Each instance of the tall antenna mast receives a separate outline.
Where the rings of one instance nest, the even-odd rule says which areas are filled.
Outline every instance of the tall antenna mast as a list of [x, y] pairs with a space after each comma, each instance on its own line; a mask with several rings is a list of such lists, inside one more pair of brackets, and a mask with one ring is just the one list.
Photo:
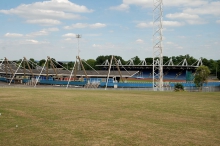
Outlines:
[[80, 52], [79, 47], [79, 40], [81, 37], [81, 35], [79, 34], [77, 34], [76, 37], [78, 40], [78, 57]]
[[153, 20], [153, 85], [154, 91], [163, 91], [163, 48], [162, 44], [163, 38], [162, 32], [163, 26], [162, 21], [163, 23], [163, 0], [152, 0], [154, 1]]
[[[79, 34], [77, 34], [76, 37], [78, 40], [78, 55], [77, 59], [79, 56], [80, 51], [79, 46], [79, 40], [81, 37], [81, 35]], [[77, 70], [81, 70], [80, 65], [80, 63], [76, 61], [78, 65], [77, 66]]]

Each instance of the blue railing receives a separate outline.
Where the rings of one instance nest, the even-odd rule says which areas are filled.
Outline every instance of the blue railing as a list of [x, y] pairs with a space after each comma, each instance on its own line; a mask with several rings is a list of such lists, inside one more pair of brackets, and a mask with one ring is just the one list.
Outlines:
[[[114, 87], [114, 85], [117, 85], [118, 88], [152, 88], [153, 84], [151, 82], [145, 83], [137, 83], [139, 82], [133, 83], [133, 82], [128, 83], [124, 83], [118, 82], [120, 83], [114, 83], [112, 79], [109, 79], [109, 81], [107, 85], [109, 87]], [[51, 85], [67, 85], [68, 83], [68, 81], [54, 80], [52, 79], [54, 78], [48, 78], [48, 80], [45, 79], [47, 78], [40, 78], [39, 82], [40, 84]], [[87, 79], [84, 79], [84, 81], [71, 81], [70, 80], [69, 85], [82, 86], [86, 85], [87, 83]], [[106, 82], [102, 82], [102, 79], [100, 78], [91, 78], [89, 79], [90, 83], [93, 82], [98, 82], [100, 83], [100, 87], [104, 87], [106, 86]], [[209, 82], [202, 85], [205, 87], [215, 87], [220, 86], [220, 82]], [[195, 87], [195, 84], [193, 83], [187, 83], [183, 82], [179, 84], [181, 84], [185, 87]], [[3, 77], [0, 77], [0, 81], [5, 82], [9, 82], [9, 80]], [[166, 84], [170, 86], [170, 87], [174, 87], [176, 83], [175, 82], [171, 82]], [[22, 82], [25, 83], [29, 82], [31, 80], [29, 79], [22, 79]], [[13, 80], [12, 82], [14, 82]]]
[[[39, 82], [40, 84], [55, 85], [67, 85], [68, 83], [68, 81], [63, 81], [53, 80], [55, 81], [47, 80], [40, 80]], [[85, 81], [80, 82], [82, 81], [70, 81], [69, 84], [70, 85], [83, 86], [87, 84], [87, 82]]]

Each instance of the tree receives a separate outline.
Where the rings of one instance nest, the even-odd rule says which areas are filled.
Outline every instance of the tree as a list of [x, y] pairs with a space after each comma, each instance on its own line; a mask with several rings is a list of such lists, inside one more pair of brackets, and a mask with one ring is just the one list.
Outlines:
[[198, 67], [195, 73], [194, 84], [195, 82], [196, 86], [200, 88], [201, 91], [203, 84], [204, 83], [208, 82], [207, 81], [207, 79], [210, 73], [210, 71], [208, 67], [203, 65], [203, 66]]
[[35, 69], [36, 67], [37, 62], [32, 58], [31, 58], [28, 60], [32, 62], [33, 63], [29, 63], [29, 65], [31, 69]]
[[220, 60], [218, 60], [217, 63], [217, 77], [220, 81]]
[[178, 83], [176, 83], [174, 87], [174, 91], [178, 92], [179, 91], [184, 91], [184, 86], [182, 84]]
[[75, 62], [71, 62], [73, 61], [67, 63], [68, 70], [72, 70], [74, 66]]
[[45, 64], [46, 60], [44, 59], [43, 59], [38, 62], [39, 66], [43, 66]]
[[120, 59], [121, 62], [124, 66], [126, 63], [126, 61], [120, 56], [115, 56], [115, 57], [118, 61]]
[[186, 54], [185, 57], [186, 58], [189, 65], [190, 65], [196, 62], [198, 60], [188, 54]]
[[101, 55], [103, 56], [98, 56], [96, 59], [96, 65], [100, 65], [104, 63], [108, 58], [109, 62], [111, 58], [110, 54], [109, 56], [105, 56]]
[[[96, 63], [96, 60], [93, 59], [88, 59], [88, 60], [86, 60], [86, 63], [83, 62], [83, 63], [85, 70], [92, 70], [92, 68], [94, 68], [95, 69], [95, 63]], [[89, 67], [88, 65], [90, 65]], [[86, 63], [88, 63], [86, 64]], [[89, 64], [87, 65], [87, 64]], [[91, 67], [93, 67], [91, 68]], [[91, 67], [90, 67], [91, 66]]]
[[132, 58], [135, 65], [138, 65], [141, 61], [139, 57], [137, 56], [136, 56]]
[[153, 64], [153, 58], [145, 58], [146, 63], [149, 65]]
[[163, 64], [164, 64], [170, 60], [168, 56], [163, 56]]

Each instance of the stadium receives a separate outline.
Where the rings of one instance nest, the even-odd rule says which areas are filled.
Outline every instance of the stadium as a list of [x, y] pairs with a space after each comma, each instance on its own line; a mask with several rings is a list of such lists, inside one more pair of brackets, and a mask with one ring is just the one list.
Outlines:
[[[146, 61], [142, 61], [138, 64], [134, 64], [133, 60], [131, 58], [124, 66], [119, 59], [118, 61], [113, 55], [114, 61], [107, 60], [100, 65], [96, 65], [100, 70], [96, 70], [93, 68], [85, 61], [79, 57], [74, 66], [72, 70], [69, 70], [64, 67], [62, 62], [57, 62], [56, 60], [49, 57], [47, 59], [43, 66], [39, 66], [35, 63], [30, 60], [28, 60], [24, 57], [19, 65], [14, 61], [10, 61], [6, 58], [3, 60], [1, 60], [0, 67], [0, 81], [6, 85], [17, 85], [32, 86], [34, 87], [43, 85], [52, 86], [59, 86], [69, 88], [133, 88], [152, 89], [153, 85], [152, 81], [153, 65], [151, 64], [147, 65]], [[173, 90], [173, 88], [176, 83], [181, 83], [186, 89], [191, 88], [196, 86], [193, 82], [195, 70], [202, 64], [202, 59], [198, 60], [192, 64], [188, 64], [187, 59], [182, 60], [179, 64], [174, 64], [171, 57], [171, 59], [163, 65], [163, 70], [164, 74], [163, 76], [164, 82], [163, 84], [164, 90]], [[206, 87], [220, 87], [220, 82], [209, 82], [203, 86]], [[83, 64], [90, 66], [92, 70], [85, 70]]]
[[[1, 25], [0, 50], [1, 54], [0, 67], [0, 146], [34, 145], [39, 146], [128, 146], [142, 146], [149, 145], [155, 146], [178, 145], [219, 146], [220, 142], [220, 73], [220, 60], [208, 60], [204, 58], [196, 59], [188, 55], [189, 52], [197, 57], [219, 58], [219, 12], [220, 2], [213, 0], [198, 0], [194, 1], [186, 0], [167, 1], [163, 0], [126, 0], [94, 1], [88, 0], [82, 1], [78, 0], [22, 0], [16, 1], [1, 1], [0, 9]], [[79, 48], [79, 40], [82, 36], [74, 33], [79, 30], [86, 37], [82, 42], [87, 51], [81, 56]], [[127, 61], [116, 55], [123, 55], [129, 58], [137, 54], [137, 56]], [[76, 48], [78, 39], [78, 55], [72, 47]], [[98, 56], [95, 60], [93, 55], [102, 55], [115, 54], [106, 56]], [[173, 56], [180, 53], [186, 56]], [[141, 58], [148, 57], [143, 60], [139, 59], [138, 54]], [[163, 38], [163, 29], [166, 33]], [[201, 82], [196, 82], [199, 77]], [[176, 88], [178, 84], [182, 88]], [[162, 9], [165, 4], [166, 10]], [[181, 29], [176, 29], [177, 25]]]

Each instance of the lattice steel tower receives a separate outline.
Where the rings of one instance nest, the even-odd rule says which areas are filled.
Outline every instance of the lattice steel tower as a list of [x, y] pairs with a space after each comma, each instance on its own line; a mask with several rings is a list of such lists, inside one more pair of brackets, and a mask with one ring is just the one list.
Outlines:
[[153, 21], [153, 87], [155, 91], [163, 91], [163, 48], [162, 44], [163, 38], [162, 32], [163, 28], [163, 0], [154, 0]]

